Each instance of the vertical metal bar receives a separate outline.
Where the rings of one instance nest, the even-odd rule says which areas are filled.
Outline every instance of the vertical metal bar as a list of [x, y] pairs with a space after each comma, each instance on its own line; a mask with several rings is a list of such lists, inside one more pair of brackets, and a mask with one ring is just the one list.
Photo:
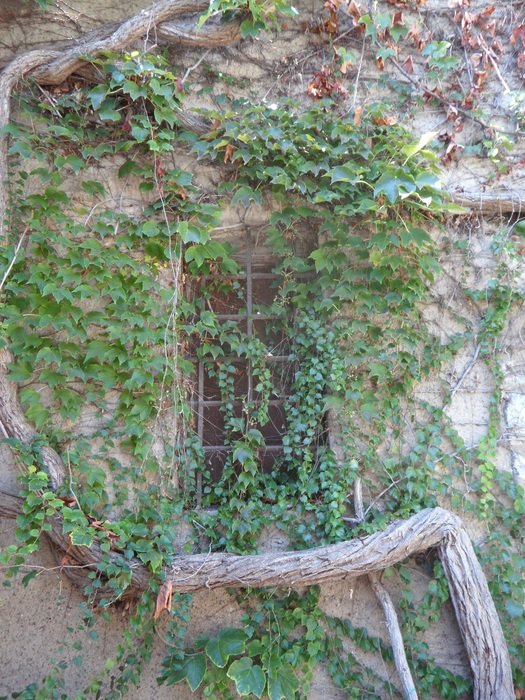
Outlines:
[[[252, 267], [252, 241], [250, 228], [246, 227], [246, 301], [247, 323], [247, 335], [250, 339], [253, 334], [253, 290]], [[248, 360], [247, 367], [248, 391], [247, 397], [249, 406], [253, 400], [253, 389], [252, 366]]]
[[[204, 444], [204, 365], [202, 359], [198, 359], [198, 370], [197, 419], [197, 432], [201, 446]], [[196, 476], [196, 501], [197, 507], [200, 507], [202, 502], [202, 473], [199, 469]]]

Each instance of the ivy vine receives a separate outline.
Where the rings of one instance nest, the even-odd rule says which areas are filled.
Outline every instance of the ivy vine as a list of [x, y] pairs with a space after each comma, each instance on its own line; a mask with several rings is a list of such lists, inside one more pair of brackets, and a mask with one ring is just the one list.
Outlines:
[[[519, 640], [525, 629], [521, 580], [525, 562], [516, 545], [525, 506], [522, 488], [495, 468], [499, 389], [494, 393], [488, 435], [471, 455], [447, 421], [445, 410], [414, 399], [411, 390], [451, 358], [467, 339], [458, 337], [443, 345], [427, 331], [421, 309], [439, 272], [435, 235], [445, 217], [464, 214], [440, 191], [433, 133], [415, 142], [407, 130], [385, 120], [381, 105], [372, 105], [356, 119], [327, 97], [300, 111], [288, 102], [256, 105], [224, 98], [220, 110], [206, 114], [215, 126], [203, 137], [184, 129], [178, 117], [186, 92], [165, 57], [134, 52], [93, 61], [104, 77], [96, 86], [81, 83], [47, 101], [29, 80], [20, 96], [18, 122], [9, 127], [12, 176], [9, 243], [0, 253], [6, 270], [1, 344], [14, 354], [8, 379], [17, 383], [24, 412], [42, 436], [30, 446], [9, 440], [25, 470], [16, 543], [1, 556], [10, 577], [23, 570], [53, 518], [61, 517], [72, 545], [100, 548], [104, 554], [100, 567], [88, 575], [83, 625], [88, 634], [95, 634], [96, 608], [109, 609], [124, 598], [131, 579], [131, 564], [115, 565], [113, 552], [144, 563], [159, 582], [139, 600], [117, 654], [77, 697], [121, 698], [151, 657], [164, 572], [175, 553], [174, 524], [190, 520], [195, 529], [183, 547], [191, 551], [204, 538], [211, 551], [255, 552], [264, 526], [276, 524], [297, 548], [337, 542], [384, 527], [385, 523], [441, 502], [461, 500], [490, 532], [481, 553], [513, 656], [517, 685], [523, 684], [525, 657]], [[321, 611], [317, 589], [300, 594], [252, 591], [244, 600], [242, 627], [223, 629], [210, 638], [186, 642], [190, 597], [171, 601], [163, 634], [167, 647], [158, 681], [170, 685], [184, 681], [207, 697], [265, 696], [275, 700], [306, 697], [315, 664], [324, 662], [336, 685], [353, 697], [382, 697], [395, 691], [358, 659], [358, 651], [378, 652], [388, 664], [393, 658], [381, 640]], [[287, 419], [282, 454], [269, 473], [259, 467], [270, 398], [275, 389], [268, 359], [272, 348], [206, 307], [206, 296], [191, 300], [184, 292], [184, 280], [215, 277], [226, 292], [237, 295], [235, 247], [215, 237], [225, 207], [261, 207], [272, 201], [266, 241], [279, 261], [274, 270], [280, 281], [271, 311], [294, 370], [285, 404]], [[470, 683], [438, 666], [420, 636], [439, 616], [448, 594], [439, 564], [424, 562], [430, 582], [422, 603], [413, 606], [408, 569], [391, 572], [404, 582], [400, 608], [412, 666], [423, 692], [457, 700], [467, 696]], [[219, 478], [209, 473], [186, 394], [195, 370], [191, 347], [218, 382], [230, 453]], [[523, 300], [502, 274], [490, 293], [478, 336], [483, 357], [489, 358], [511, 306]], [[104, 168], [123, 181], [135, 184], [148, 201], [140, 216], [117, 207], [99, 172]], [[242, 418], [233, 411], [236, 369], [231, 357], [247, 359], [257, 380], [258, 401], [246, 402]], [[51, 490], [40, 452], [47, 444], [65, 456], [72, 478], [57, 492]], [[180, 151], [221, 170], [220, 185], [211, 193], [176, 161]], [[60, 662], [43, 683], [12, 695], [27, 700], [65, 698]], [[353, 522], [349, 498], [357, 475], [376, 496], [363, 523]], [[453, 70], [442, 42], [430, 42], [424, 54], [434, 71]], [[327, 411], [337, 415], [341, 436], [336, 449], [326, 438]], [[304, 255], [299, 244], [306, 230], [314, 228], [318, 239], [314, 250]], [[253, 13], [242, 31], [255, 32], [264, 20]], [[377, 31], [361, 16], [368, 35], [378, 41]], [[413, 440], [404, 440], [403, 421], [411, 425]], [[39, 572], [33, 569], [22, 578], [26, 585]], [[86, 412], [96, 429], [83, 429]], [[92, 205], [77, 204], [82, 191]]]

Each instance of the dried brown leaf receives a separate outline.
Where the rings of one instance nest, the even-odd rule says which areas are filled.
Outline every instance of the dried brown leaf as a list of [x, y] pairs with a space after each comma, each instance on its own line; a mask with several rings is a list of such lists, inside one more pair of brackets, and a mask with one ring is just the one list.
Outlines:
[[404, 20], [403, 13], [402, 11], [398, 11], [394, 13], [392, 20], [392, 26], [400, 26], [400, 27], [404, 26]]
[[231, 161], [234, 153], [235, 153], [235, 148], [232, 144], [228, 144], [225, 149], [225, 151], [223, 161], [225, 164]]
[[514, 29], [511, 35], [510, 39], [510, 43], [514, 45], [525, 41], [525, 25], [521, 24]]
[[479, 53], [474, 53], [470, 55], [470, 60], [473, 67], [475, 67], [479, 66], [483, 57], [483, 54], [478, 52]]
[[381, 126], [391, 126], [397, 124], [397, 118], [393, 116], [383, 116], [381, 117], [375, 117], [373, 120], [376, 125]]
[[161, 586], [158, 593], [156, 603], [153, 619], [156, 620], [160, 617], [161, 613], [165, 610], [171, 612], [172, 605], [173, 583], [170, 581], [165, 581]]
[[408, 55], [402, 65], [403, 69], [409, 74], [413, 74], [414, 72], [414, 68], [413, 59], [411, 55]]

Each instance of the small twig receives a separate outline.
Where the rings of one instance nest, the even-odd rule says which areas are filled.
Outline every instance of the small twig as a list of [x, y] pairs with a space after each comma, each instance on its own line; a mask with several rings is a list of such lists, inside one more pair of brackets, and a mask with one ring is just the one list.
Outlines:
[[508, 85], [504, 79], [494, 58], [489, 51], [487, 55], [504, 89], [505, 93], [509, 94], [511, 91]]
[[400, 477], [399, 479], [395, 480], [379, 494], [374, 499], [365, 510], [365, 518], [371, 510], [381, 498], [393, 488], [397, 486], [400, 482], [407, 477]]
[[[193, 573], [188, 576], [184, 578], [173, 578], [178, 583], [187, 581], [193, 578], [198, 575], [207, 563], [212, 553], [212, 547], [210, 543], [207, 554], [202, 563]], [[238, 579], [241, 583], [242, 583], [242, 579]]]
[[509, 94], [511, 91], [507, 83], [504, 79], [499, 69], [499, 67], [495, 59], [492, 51], [486, 42], [485, 38], [480, 34], [478, 35], [480, 40], [481, 46], [492, 65], [503, 87], [506, 94]]
[[73, 476], [72, 472], [70, 459], [69, 454], [69, 450], [67, 450], [67, 462], [69, 477], [69, 489], [80, 511], [83, 512], [78, 498], [73, 488]]
[[365, 514], [362, 499], [362, 482], [360, 477], [357, 477], [354, 482], [354, 508], [357, 519], [362, 523], [365, 519]]
[[464, 46], [465, 65], [466, 67], [470, 85], [472, 89], [474, 82], [473, 84], [473, 79], [472, 66], [468, 54], [466, 46]]
[[197, 62], [193, 65], [187, 68], [181, 80], [181, 83], [184, 84], [191, 73], [192, 72], [198, 68], [199, 66], [207, 56], [210, 53], [211, 49], [208, 49], [208, 50], [204, 52]]
[[363, 63], [366, 39], [366, 35], [364, 35], [362, 45], [360, 59], [357, 72], [354, 86], [354, 90], [352, 104], [352, 108], [355, 108], [357, 97], [359, 82]]
[[1, 292], [16, 261], [19, 252], [21, 248], [28, 230], [27, 227], [22, 234], [17, 244], [12, 258], [8, 265], [0, 282], [0, 292]]
[[470, 371], [474, 365], [479, 355], [481, 349], [481, 345], [482, 344], [478, 343], [474, 351], [473, 356], [469, 360], [464, 368], [460, 377], [451, 391], [451, 399], [455, 393], [459, 390]]
[[56, 116], [60, 119], [62, 119], [62, 115], [58, 109], [55, 102], [48, 92], [46, 92], [38, 83], [37, 86], [40, 91], [44, 97], [46, 101], [50, 104], [52, 109]]
[[[373, 572], [367, 575], [371, 587], [383, 610], [394, 656], [394, 661], [401, 683], [404, 700], [418, 700], [417, 692], [407, 660], [402, 634], [394, 605], [388, 592], [381, 583], [378, 573]], [[364, 522], [365, 514], [362, 499], [362, 480], [358, 476], [354, 482], [354, 508], [357, 520]]]
[[396, 668], [401, 681], [404, 700], [418, 700], [418, 695], [407, 660], [402, 636], [395, 608], [388, 592], [380, 582], [378, 573], [372, 573], [368, 575], [368, 579], [376, 597], [381, 605], [384, 613], [393, 651]]

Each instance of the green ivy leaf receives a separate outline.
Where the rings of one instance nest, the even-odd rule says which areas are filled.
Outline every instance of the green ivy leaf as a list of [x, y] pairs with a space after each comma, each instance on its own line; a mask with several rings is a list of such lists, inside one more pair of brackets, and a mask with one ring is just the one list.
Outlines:
[[242, 629], [230, 628], [226, 628], [222, 630], [206, 644], [205, 650], [208, 656], [216, 666], [221, 667], [225, 666], [230, 656], [240, 655], [244, 652], [247, 635]]
[[72, 545], [77, 546], [82, 546], [90, 548], [93, 543], [93, 532], [90, 528], [84, 527], [76, 527], [69, 532]]
[[88, 97], [94, 110], [98, 110], [104, 101], [108, 93], [108, 86], [104, 84], [100, 84], [96, 86], [88, 93]]
[[108, 98], [102, 102], [98, 109], [98, 114], [101, 120], [106, 121], [116, 122], [121, 120], [121, 116], [119, 112], [115, 109], [116, 103], [113, 98]]
[[336, 167], [327, 174], [330, 175], [332, 184], [338, 182], [352, 183], [354, 184], [360, 180], [360, 175], [358, 170], [355, 164], [350, 165], [345, 165]]
[[297, 691], [299, 687], [299, 682], [292, 666], [287, 663], [270, 663], [268, 674], [268, 694], [271, 700], [294, 700]]
[[383, 364], [376, 362], [370, 362], [368, 366], [370, 376], [378, 379], [379, 380], [386, 380], [389, 375], [387, 368]]
[[515, 618], [519, 617], [524, 615], [524, 610], [523, 605], [519, 604], [512, 600], [508, 600], [505, 604], [505, 608], [510, 617]]
[[390, 173], [384, 173], [377, 182], [374, 191], [374, 196], [376, 197], [384, 193], [391, 204], [395, 203], [399, 195], [399, 191], [400, 181]]
[[233, 452], [233, 460], [243, 464], [247, 461], [254, 458], [254, 454], [251, 449], [241, 445], [241, 446], [237, 447]]
[[413, 227], [409, 227], [408, 229], [404, 229], [400, 231], [400, 237], [401, 241], [404, 246], [410, 245], [412, 243], [418, 246], [424, 246], [430, 244], [432, 240], [428, 233], [421, 228]]
[[30, 581], [38, 575], [39, 571], [35, 569], [26, 574], [22, 579], [22, 584], [25, 588], [29, 585]]
[[203, 230], [191, 225], [185, 221], [180, 221], [177, 226], [177, 230], [183, 243], [187, 245], [193, 243], [200, 244], [208, 242], [210, 238], [209, 232], [205, 229]]
[[131, 160], [126, 160], [118, 170], [118, 177], [122, 178], [133, 172], [138, 166]]
[[81, 188], [89, 194], [96, 195], [105, 195], [105, 189], [102, 183], [96, 181], [90, 180], [86, 180], [81, 183]]
[[266, 683], [265, 675], [261, 667], [253, 664], [252, 659], [247, 656], [233, 662], [227, 672], [227, 676], [235, 682], [237, 692], [242, 696], [253, 694], [258, 698], [262, 696]]
[[128, 79], [123, 82], [122, 88], [123, 92], [127, 93], [131, 98], [134, 101], [141, 97], [146, 97], [147, 93], [145, 86]]
[[131, 133], [133, 137], [137, 142], [141, 143], [145, 141], [150, 137], [151, 133], [150, 129], [144, 127], [137, 124], [132, 124], [131, 129]]
[[142, 224], [141, 229], [142, 234], [146, 237], [156, 237], [159, 233], [159, 228], [158, 224], [154, 221], [146, 221]]
[[185, 677], [192, 691], [195, 692], [201, 684], [205, 676], [207, 667], [206, 658], [204, 653], [197, 654], [187, 657], [184, 662], [184, 667]]
[[405, 166], [409, 159], [426, 147], [438, 134], [438, 132], [427, 132], [421, 136], [418, 142], [414, 144], [410, 144], [402, 148], [402, 153], [406, 158], [403, 164]]

